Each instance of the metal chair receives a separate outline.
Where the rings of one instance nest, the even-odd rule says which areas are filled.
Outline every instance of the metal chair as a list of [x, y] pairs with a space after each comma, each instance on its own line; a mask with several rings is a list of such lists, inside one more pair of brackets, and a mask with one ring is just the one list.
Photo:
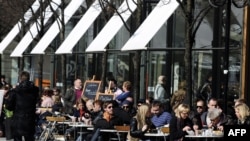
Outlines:
[[62, 122], [66, 120], [65, 117], [48, 117], [50, 116], [46, 117], [46, 119], [48, 122], [46, 126], [44, 127], [43, 131], [39, 137], [39, 139], [37, 140], [41, 141], [54, 140], [52, 141], [59, 140], [63, 140], [60, 138], [61, 139], [57, 138], [58, 134], [58, 131], [56, 127], [57, 123], [56, 125], [57, 122]]
[[130, 130], [130, 126], [126, 125], [122, 125], [124, 126], [117, 126], [113, 127], [115, 128], [117, 132], [116, 133], [119, 141], [123, 141], [121, 140], [126, 141], [126, 134], [127, 136], [126, 132], [127, 134]]
[[[168, 135], [170, 132], [170, 128], [168, 127], [161, 127], [160, 131], [161, 129], [161, 131], [164, 135]], [[164, 136], [164, 141], [166, 141], [166, 136]]]

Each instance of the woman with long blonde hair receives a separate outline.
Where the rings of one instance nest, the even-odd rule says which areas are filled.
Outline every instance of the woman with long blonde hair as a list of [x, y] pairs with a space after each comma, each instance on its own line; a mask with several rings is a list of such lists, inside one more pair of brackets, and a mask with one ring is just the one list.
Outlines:
[[144, 141], [149, 140], [149, 138], [144, 136], [145, 133], [151, 128], [153, 124], [151, 122], [150, 118], [151, 112], [150, 114], [150, 109], [149, 105], [146, 104], [142, 104], [138, 109], [137, 113], [132, 119], [130, 125], [130, 137], [129, 141], [137, 141], [139, 140]]

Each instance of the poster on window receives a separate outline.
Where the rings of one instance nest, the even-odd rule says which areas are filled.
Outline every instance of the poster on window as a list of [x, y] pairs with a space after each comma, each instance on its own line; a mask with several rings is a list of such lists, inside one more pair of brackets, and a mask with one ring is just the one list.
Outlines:
[[4, 90], [0, 90], [0, 115], [1, 117], [3, 103], [4, 94]]

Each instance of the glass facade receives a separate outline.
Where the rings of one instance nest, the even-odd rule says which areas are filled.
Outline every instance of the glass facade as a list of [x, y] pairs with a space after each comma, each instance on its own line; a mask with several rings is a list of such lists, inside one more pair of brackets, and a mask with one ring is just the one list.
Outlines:
[[[185, 65], [184, 61], [185, 47], [185, 18], [179, 7], [160, 29], [149, 42], [147, 46], [148, 50], [125, 52], [120, 51], [121, 47], [126, 43], [131, 34], [123, 27], [110, 42], [105, 53], [85, 53], [85, 50], [105, 24], [103, 17], [101, 17], [90, 27], [88, 31], [74, 48], [74, 53], [66, 56], [66, 77], [67, 85], [70, 86], [75, 78], [80, 78], [84, 81], [90, 79], [95, 75], [97, 79], [102, 79], [103, 75], [107, 77], [112, 74], [117, 80], [120, 87], [123, 81], [128, 80], [135, 83], [135, 68], [139, 68], [138, 72], [139, 84], [137, 92], [137, 98], [145, 98], [153, 95], [154, 88], [156, 84], [159, 75], [166, 75], [168, 80], [168, 90], [171, 94], [178, 89], [178, 84], [185, 79]], [[230, 40], [229, 65], [229, 70], [228, 89], [230, 97], [234, 98], [240, 96], [241, 63], [243, 14], [243, 8], [237, 8], [232, 5], [231, 19], [230, 23], [225, 23], [225, 8], [221, 7], [222, 15], [217, 19], [215, 18], [216, 12], [214, 8], [211, 9], [201, 22], [201, 24], [196, 34], [193, 48], [192, 49], [192, 96], [195, 98], [197, 90], [204, 82], [208, 74], [212, 72], [216, 78], [212, 81], [216, 84], [215, 88], [218, 90], [215, 97], [223, 97], [224, 76], [223, 72], [225, 59], [224, 60], [225, 48], [225, 25], [230, 24]], [[54, 55], [54, 49], [49, 50], [47, 49], [44, 55], [43, 74], [43, 79], [50, 80], [50, 86], [61, 86], [62, 80], [61, 66], [62, 66], [61, 55]], [[3, 55], [2, 58], [2, 73], [10, 77], [9, 82], [14, 85], [17, 81], [16, 78], [19, 66], [17, 58], [9, 58], [9, 55]], [[39, 61], [39, 56], [23, 56], [25, 69], [33, 72], [34, 78], [38, 78], [38, 69], [37, 65]], [[196, 15], [209, 4], [206, 2], [196, 2], [194, 13]], [[76, 23], [75, 19], [67, 25], [67, 33], [73, 28]], [[152, 10], [155, 5], [153, 2], [151, 6], [146, 8], [147, 12]], [[130, 20], [126, 23], [133, 25], [134, 20]], [[7, 61], [11, 63], [12, 68], [6, 65]], [[56, 49], [58, 45], [55, 40], [54, 45]], [[217, 44], [214, 44], [217, 38], [219, 40]], [[136, 53], [139, 53], [139, 58], [136, 57]], [[139, 60], [139, 64], [135, 63], [137, 59]], [[222, 20], [220, 23], [215, 20]], [[104, 68], [102, 64], [106, 64]]]

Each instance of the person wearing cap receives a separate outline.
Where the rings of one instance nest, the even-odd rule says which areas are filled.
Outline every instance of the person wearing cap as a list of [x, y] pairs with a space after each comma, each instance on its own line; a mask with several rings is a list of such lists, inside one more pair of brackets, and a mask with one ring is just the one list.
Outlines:
[[123, 101], [123, 102], [121, 106], [122, 109], [128, 113], [131, 118], [134, 116], [135, 116], [136, 112], [136, 111], [133, 106], [131, 102], [127, 100]]

